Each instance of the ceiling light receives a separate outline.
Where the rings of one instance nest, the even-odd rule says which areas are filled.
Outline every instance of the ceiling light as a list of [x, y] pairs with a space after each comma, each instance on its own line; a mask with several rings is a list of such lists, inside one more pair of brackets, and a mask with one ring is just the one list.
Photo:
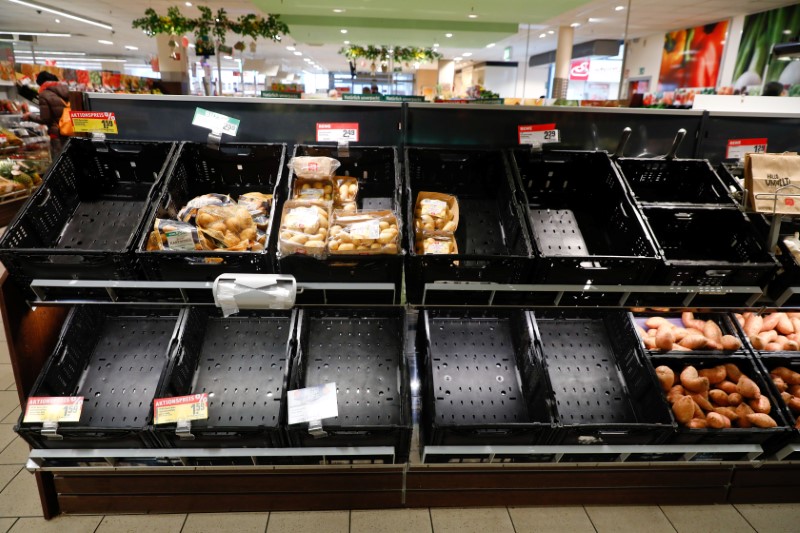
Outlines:
[[[58, 60], [62, 62], [77, 63], [91, 62], [92, 63], [97, 62], [120, 63], [124, 63], [128, 60], [121, 59], [105, 58], [90, 58], [78, 57], [74, 58], [68, 57], [58, 57], [46, 55], [41, 55], [37, 54], [36, 56], [37, 60], [48, 59]], [[31, 57], [23, 58], [24, 59], [32, 59]]]
[[40, 32], [29, 32], [13, 30], [0, 30], [0, 34], [10, 34], [32, 36], [57, 37], [70, 37], [73, 36], [69, 33], [62, 33]]
[[332, 10], [334, 11], [332, 12], [337, 13], [344, 13], [346, 9], [336, 8]]
[[292, 53], [296, 56], [302, 56], [302, 52], [298, 51], [296, 51]]
[[539, 38], [544, 38], [546, 37], [546, 33], [543, 33], [539, 35]]
[[486, 48], [491, 48], [497, 45], [495, 44], [497, 43], [490, 43], [486, 45]]
[[345, 40], [344, 43], [345, 45], [349, 45], [350, 43], [350, 41], [349, 40]]
[[621, 5], [619, 5], [614, 8], [615, 11], [621, 11], [625, 9], [625, 7]]
[[575, 22], [577, 23], [573, 23], [570, 25], [572, 28], [576, 28], [580, 26], [582, 24]]
[[98, 43], [106, 45], [111, 45], [115, 44], [113, 42], [108, 40], [107, 40], [102, 39], [98, 40]]
[[446, 33], [445, 36], [446, 38], [450, 38], [454, 35], [451, 33]]
[[438, 47], [440, 46], [439, 43], [435, 43], [434, 42], [433, 47]]
[[479, 18], [478, 17], [478, 15], [474, 14], [472, 14], [472, 13], [468, 15], [468, 18], [473, 19]]
[[548, 30], [547, 32], [548, 34], [553, 35], [555, 33], [554, 30]]
[[467, 57], [469, 57], [473, 55], [471, 52], [466, 52], [462, 54], [462, 56]]
[[42, 51], [38, 50], [34, 51], [18, 50], [14, 50], [15, 55], [31, 55], [34, 53], [41, 56], [57, 55], [70, 56], [85, 56], [87, 52], [75, 52], [53, 51]]
[[343, 34], [347, 34], [348, 32], [348, 30], [346, 29], [342, 29], [339, 31]]
[[113, 30], [113, 27], [109, 24], [97, 21], [80, 16], [64, 11], [52, 8], [51, 7], [25, 0], [8, 0], [13, 3], [14, 3], [35, 9], [39, 11], [45, 11], [57, 15], [106, 29]]
[[462, 60], [464, 58], [460, 57], [456, 57], [455, 56], [454, 61], [458, 62]]
[[588, 20], [589, 23], [594, 23], [601, 22], [601, 19], [599, 18], [595, 18], [592, 17], [588, 18]]
[[62, 21], [58, 18], [56, 18], [54, 19], [56, 23], [60, 23]]
[[188, 7], [192, 7], [192, 3], [190, 2], [185, 2], [185, 5]]
[[138, 47], [129, 45], [127, 45], [126, 44], [125, 49], [130, 50], [138, 50]]
[[295, 51], [296, 48], [293, 46], [286, 46], [286, 49], [289, 51]]
[[233, 57], [229, 55], [224, 55], [223, 58], [226, 59], [230, 60], [234, 58]]

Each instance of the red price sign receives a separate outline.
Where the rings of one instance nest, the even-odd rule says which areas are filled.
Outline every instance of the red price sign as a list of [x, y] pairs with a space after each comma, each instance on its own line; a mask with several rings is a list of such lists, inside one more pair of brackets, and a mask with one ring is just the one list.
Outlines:
[[726, 159], [736, 159], [743, 160], [746, 153], [762, 153], [767, 151], [767, 138], [752, 138], [748, 139], [730, 139], [727, 144]]
[[359, 123], [316, 123], [316, 138], [317, 142], [359, 142]]
[[518, 134], [519, 144], [528, 144], [528, 145], [560, 142], [560, 133], [555, 124], [526, 125], [518, 125]]

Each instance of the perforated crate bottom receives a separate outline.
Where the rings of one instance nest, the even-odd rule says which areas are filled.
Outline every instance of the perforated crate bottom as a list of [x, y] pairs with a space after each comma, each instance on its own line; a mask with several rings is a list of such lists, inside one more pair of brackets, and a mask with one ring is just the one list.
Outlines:
[[456, 234], [461, 233], [460, 229], [463, 228], [463, 233], [465, 240], [464, 246], [459, 242], [460, 253], [465, 254], [488, 255], [502, 255], [510, 253], [506, 243], [506, 239], [500, 219], [497, 203], [493, 200], [488, 200], [459, 197], [459, 229]]
[[529, 214], [535, 235], [543, 254], [547, 256], [586, 256], [590, 255], [589, 251], [574, 214], [572, 210], [529, 209]]
[[403, 332], [398, 319], [381, 317], [358, 318], [350, 316], [342, 317], [313, 317], [309, 319], [308, 344], [305, 377], [302, 387], [310, 387], [331, 382], [337, 384], [338, 417], [325, 421], [325, 426], [338, 426], [344, 428], [355, 426], [385, 426], [402, 424], [402, 398], [398, 383], [402, 353], [402, 338]]
[[198, 428], [234, 426], [262, 426], [273, 427], [278, 426], [286, 363], [286, 348], [290, 319], [272, 317], [210, 318], [207, 323], [192, 394], [209, 393], [209, 420], [195, 421], [191, 425]]
[[437, 422], [442, 425], [461, 425], [522, 423], [531, 422], [520, 385], [510, 323], [507, 319], [465, 318], [433, 318], [430, 333], [433, 389], [435, 398], [434, 412]]
[[537, 318], [537, 323], [541, 336], [544, 360], [554, 393], [560, 421], [565, 424], [635, 423], [636, 419], [632, 407], [627, 399], [603, 321], [599, 319], [550, 320]]
[[90, 359], [88, 368], [76, 395], [85, 397], [80, 423], [88, 427], [121, 428], [142, 427], [146, 424], [159, 379], [167, 362], [167, 350], [175, 325], [175, 318], [142, 318], [108, 317]]
[[132, 199], [112, 200], [83, 201], [76, 207], [75, 211], [64, 229], [56, 247], [60, 249], [70, 249], [124, 251], [128, 240], [138, 225], [145, 202]]
[[362, 210], [393, 210], [393, 203], [392, 198], [386, 197], [375, 197], [371, 198], [362, 198]]

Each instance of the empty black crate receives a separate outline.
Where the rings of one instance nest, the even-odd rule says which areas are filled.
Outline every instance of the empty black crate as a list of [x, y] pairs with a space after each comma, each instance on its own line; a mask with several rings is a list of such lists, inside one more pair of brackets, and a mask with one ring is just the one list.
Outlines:
[[752, 286], [763, 287], [772, 277], [778, 267], [777, 261], [765, 248], [747, 215], [736, 209], [685, 207], [643, 207], [642, 212], [660, 250], [664, 263], [655, 275], [653, 282], [659, 284], [682, 286], [688, 285], [709, 286]]
[[552, 432], [553, 420], [549, 403], [550, 393], [540, 362], [533, 358], [532, 330], [525, 312], [521, 310], [481, 309], [462, 310], [432, 309], [420, 314], [421, 321], [418, 327], [418, 353], [425, 358], [420, 368], [422, 403], [420, 429], [423, 445], [525, 445], [546, 444]]
[[537, 249], [536, 267], [529, 281], [533, 283], [610, 284], [636, 284], [647, 283], [660, 263], [656, 248], [643, 223], [641, 217], [608, 155], [603, 152], [563, 151], [550, 151], [536, 154], [529, 151], [518, 150], [513, 152], [514, 165], [521, 185], [523, 202], [527, 207], [528, 220], [533, 242]]
[[34, 448], [135, 448], [152, 447], [156, 444], [148, 428], [152, 418], [152, 402], [165, 373], [176, 334], [180, 311], [167, 309], [153, 310], [99, 306], [77, 306], [70, 311], [53, 354], [48, 359], [29, 396], [81, 396], [85, 398], [79, 423], [60, 423], [57, 431], [63, 440], [50, 439], [42, 435], [42, 423], [22, 423], [24, 412], [15, 430]]
[[43, 183], [20, 210], [0, 241], [0, 257], [14, 279], [26, 289], [32, 279], [135, 279], [137, 273], [132, 253], [137, 240], [140, 225], [151, 208], [152, 197], [160, 190], [162, 180], [175, 145], [167, 142], [111, 141], [100, 143], [75, 138], [70, 140], [45, 177]]
[[[406, 291], [409, 302], [421, 303], [425, 284], [437, 281], [457, 281], [519, 283], [526, 280], [532, 253], [532, 247], [524, 224], [522, 209], [514, 197], [515, 188], [509, 164], [503, 152], [499, 150], [467, 150], [411, 148], [406, 150], [405, 163], [407, 198], [407, 247], [409, 251], [406, 273]], [[414, 209], [420, 191], [450, 194], [458, 198], [460, 220], [455, 234], [459, 253], [454, 255], [422, 255], [417, 253], [415, 245]], [[428, 303], [463, 303], [458, 301]], [[449, 295], [457, 298], [458, 293]]]
[[658, 444], [668, 438], [674, 428], [667, 404], [655, 377], [642, 361], [642, 352], [638, 339], [630, 330], [630, 322], [623, 311], [601, 312], [564, 312], [534, 313], [534, 330], [536, 334], [536, 357], [541, 360], [554, 395], [557, 429], [552, 444]]
[[697, 160], [687, 159], [679, 160], [623, 158], [618, 160], [618, 164], [626, 181], [637, 200], [643, 204], [709, 204], [735, 207], [735, 202], [726, 186], [707, 160]]
[[[279, 201], [279, 184], [284, 162], [286, 144], [264, 144], [252, 143], [226, 144], [216, 148], [203, 144], [185, 143], [178, 149], [175, 163], [166, 177], [163, 194], [158, 198], [155, 211], [145, 222], [136, 253], [150, 280], [179, 280], [212, 281], [220, 274], [237, 272], [258, 273], [269, 273], [275, 270], [270, 250], [275, 250], [276, 205]], [[195, 197], [209, 193], [228, 194], [236, 201], [239, 195], [249, 192], [259, 192], [274, 195], [265, 249], [261, 252], [187, 251], [170, 250], [146, 251], [149, 234], [153, 228], [155, 218], [175, 219], [179, 210]]]
[[[336, 171], [337, 176], [352, 176], [357, 178], [359, 187], [357, 202], [359, 210], [391, 210], [396, 214], [402, 237], [401, 197], [402, 187], [397, 151], [395, 147], [350, 147], [346, 156], [340, 155], [336, 147], [324, 146], [296, 145], [294, 156], [333, 157], [342, 164]], [[336, 255], [324, 260], [295, 254], [279, 258], [279, 271], [294, 275], [298, 281], [309, 282], [384, 282], [396, 284], [399, 288], [402, 278], [403, 254], [393, 255]], [[356, 303], [352, 300], [359, 297], [360, 291], [347, 293], [347, 303]], [[295, 175], [290, 170], [289, 181], [289, 196], [293, 188]]]
[[[680, 357], [656, 355], [647, 358], [649, 372], [655, 377], [655, 368], [662, 365], [670, 367], [676, 376], [676, 384], [678, 384], [680, 373], [688, 366], [693, 366], [698, 370], [712, 368], [719, 365], [731, 363], [737, 365], [740, 371], [755, 382], [763, 395], [769, 399], [772, 408], [769, 414], [779, 426], [775, 428], [740, 428], [735, 426], [723, 429], [705, 428], [693, 429], [677, 424], [676, 431], [669, 440], [668, 444], [760, 444], [766, 452], [773, 450], [775, 446], [785, 442], [789, 428], [781, 407], [776, 401], [776, 392], [772, 383], [767, 383], [756, 368], [754, 360], [749, 356], [712, 356]], [[663, 398], [667, 393], [661, 392]]]
[[198, 307], [189, 309], [182, 324], [175, 355], [157, 397], [162, 398], [207, 393], [209, 419], [191, 421], [192, 439], [183, 439], [176, 435], [176, 423], [154, 426], [155, 435], [167, 447], [279, 447], [284, 445], [283, 433], [286, 385], [292, 343], [294, 319], [291, 311], [254, 311], [223, 318], [219, 309]]
[[297, 447], [313, 447], [390, 446], [395, 448], [397, 462], [404, 462], [408, 457], [411, 432], [411, 414], [410, 391], [404, 356], [407, 325], [404, 308], [389, 307], [382, 309], [306, 309], [299, 311], [297, 332], [297, 352], [291, 364], [290, 390], [336, 382], [339, 417], [322, 420], [322, 428], [328, 435], [316, 439], [310, 434], [306, 423], [288, 426], [288, 434], [291, 445]]

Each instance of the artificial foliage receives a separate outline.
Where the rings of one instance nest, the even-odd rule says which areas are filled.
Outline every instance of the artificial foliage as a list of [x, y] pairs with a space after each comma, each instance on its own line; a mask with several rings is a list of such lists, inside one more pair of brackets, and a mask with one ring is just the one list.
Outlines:
[[444, 56], [431, 48], [402, 47], [372, 46], [350, 45], [339, 50], [339, 54], [343, 55], [349, 60], [354, 60], [360, 58], [364, 58], [371, 61], [378, 61], [385, 62], [391, 59], [397, 62], [431, 62]]

